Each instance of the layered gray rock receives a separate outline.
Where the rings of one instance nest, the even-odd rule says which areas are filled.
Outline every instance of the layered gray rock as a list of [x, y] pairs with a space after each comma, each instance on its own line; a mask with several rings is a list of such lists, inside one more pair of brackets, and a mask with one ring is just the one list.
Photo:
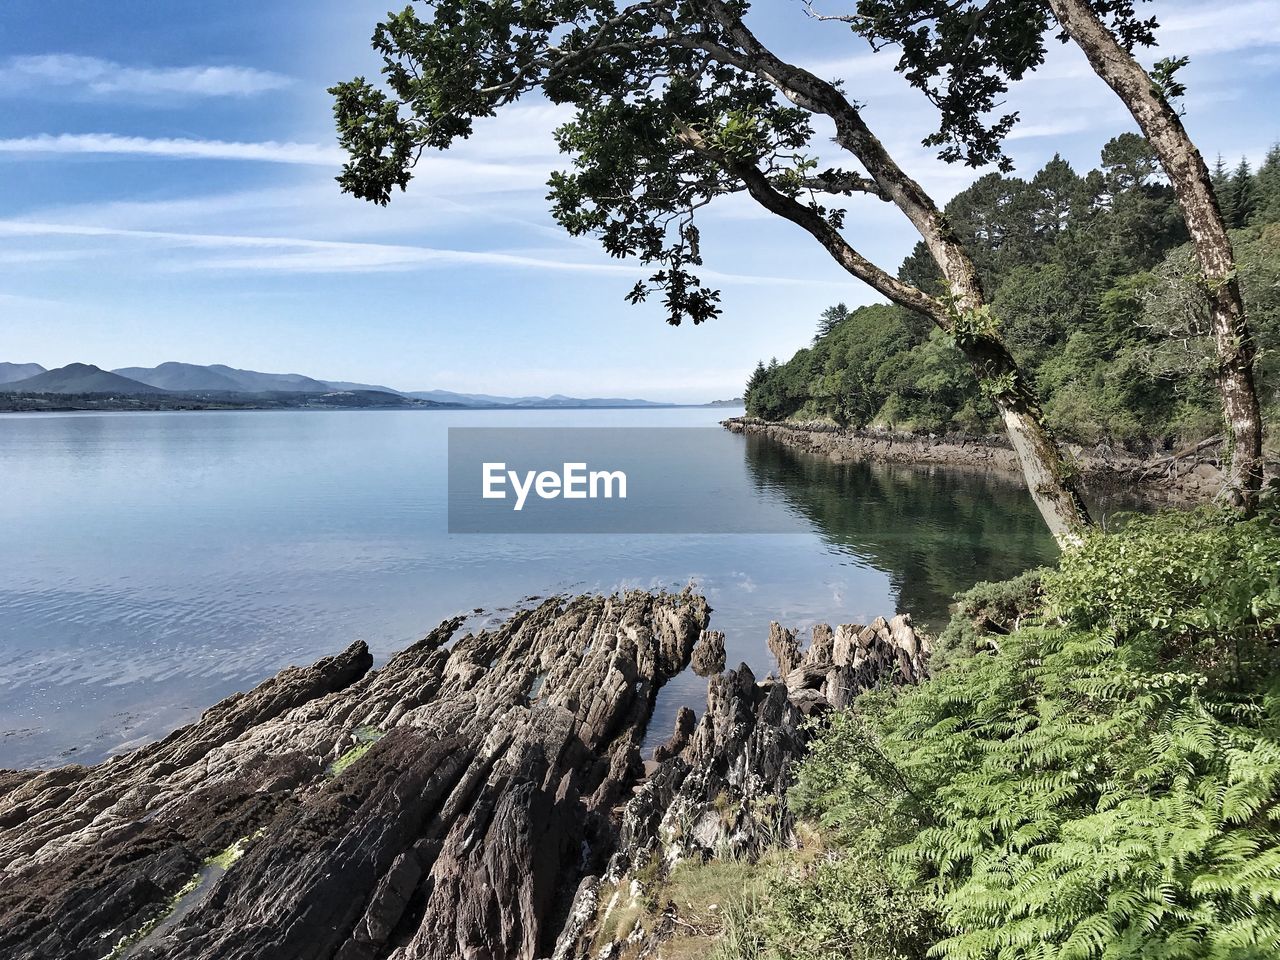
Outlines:
[[[639, 749], [658, 689], [687, 665], [694, 644], [707, 626], [708, 609], [701, 597], [638, 594], [545, 602], [500, 626], [450, 642], [460, 623], [452, 620], [375, 672], [363, 643], [308, 668], [287, 670], [247, 695], [230, 698], [166, 740], [90, 769], [74, 767], [0, 780], [0, 958], [91, 960], [112, 956], [189, 959], [530, 958], [548, 955], [566, 919], [581, 876], [602, 870], [614, 848], [613, 811], [644, 773]], [[232, 869], [219, 868], [244, 851]]]
[[[846, 705], [856, 693], [886, 684], [915, 684], [926, 676], [930, 641], [915, 631], [907, 614], [876, 619], [869, 625], [814, 626], [810, 645], [803, 649], [795, 631], [773, 623], [766, 643], [779, 669], [759, 682], [747, 665], [709, 679], [706, 710], [690, 731], [692, 713], [679, 717], [673, 737], [655, 751], [656, 768], [624, 808], [617, 850], [599, 879], [588, 878], [579, 886], [572, 914], [555, 952], [555, 958], [586, 957], [615, 911], [631, 907], [646, 894], [644, 878], [661, 877], [683, 860], [752, 859], [771, 846], [797, 843], [794, 819], [786, 802], [786, 792], [811, 732], [805, 717]], [[671, 911], [664, 912], [648, 930], [639, 925], [622, 941], [605, 944], [599, 956], [657, 957], [675, 928]]]
[[[450, 620], [376, 671], [362, 642], [308, 667], [287, 669], [248, 693], [229, 698], [166, 739], [94, 767], [0, 772], [0, 957], [4, 960], [161, 960], [525, 960], [586, 957], [610, 905], [601, 902], [602, 878], [619, 890], [647, 864], [663, 871], [685, 858], [753, 857], [770, 844], [795, 842], [785, 794], [808, 734], [805, 717], [842, 704], [870, 685], [917, 682], [927, 670], [928, 645], [904, 615], [863, 626], [817, 627], [806, 650], [792, 632], [774, 624], [768, 640], [779, 670], [760, 681], [745, 664], [723, 674], [724, 636], [709, 630], [706, 601], [686, 591], [678, 596], [646, 594], [550, 600], [496, 627], [457, 638], [462, 621]], [[688, 666], [695, 653], [701, 669], [712, 670], [704, 714], [681, 708], [671, 738], [644, 764], [639, 750], [660, 687]], [[640, 934], [656, 945], [670, 930], [659, 925]]]

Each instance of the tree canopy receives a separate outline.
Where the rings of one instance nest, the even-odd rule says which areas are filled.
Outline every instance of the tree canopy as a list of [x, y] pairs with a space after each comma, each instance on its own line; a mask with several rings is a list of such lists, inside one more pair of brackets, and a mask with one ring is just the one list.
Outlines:
[[[1020, 119], [1018, 112], [999, 113], [1011, 83], [1019, 81], [1044, 63], [1050, 39], [1066, 42], [1045, 0], [852, 0], [853, 12], [827, 12], [813, 0], [804, 0], [815, 18], [846, 22], [878, 50], [891, 45], [902, 50], [896, 69], [939, 110], [939, 128], [925, 139], [925, 145], [940, 147], [940, 158], [977, 167], [996, 162], [1004, 173], [1012, 170], [1012, 163], [1003, 150], [1003, 141]], [[1156, 19], [1142, 16], [1141, 6], [1150, 0], [1087, 0], [1088, 5], [1126, 50], [1155, 43]], [[1165, 59], [1155, 74], [1170, 95], [1182, 92], [1173, 75], [1182, 62]]]
[[[1045, 60], [1044, 33], [1052, 26], [1081, 49], [1094, 72], [1112, 89], [1133, 116], [1176, 193], [1192, 240], [1201, 283], [1209, 294], [1210, 330], [1216, 354], [1215, 379], [1220, 398], [1227, 459], [1225, 488], [1230, 499], [1247, 514], [1255, 509], [1263, 478], [1263, 428], [1255, 375], [1256, 339], [1247, 318], [1231, 241], [1216, 186], [1174, 103], [1186, 92], [1176, 73], [1189, 62], [1187, 57], [1164, 58], [1147, 71], [1132, 54], [1136, 44], [1154, 45], [1156, 20], [1139, 18], [1135, 0], [857, 0], [857, 13], [833, 17], [850, 23], [876, 46], [896, 42], [903, 51], [898, 67], [940, 107], [941, 126], [925, 143], [942, 144], [944, 159], [964, 159], [975, 167], [997, 159], [1005, 171], [1010, 167], [1000, 144], [1018, 118], [1015, 113], [988, 120], [1008, 84]], [[1255, 199], [1243, 191], [1252, 184], [1245, 166], [1232, 179], [1229, 203], [1246, 220], [1252, 213]]]
[[703, 261], [695, 213], [719, 195], [752, 189], [774, 202], [792, 201], [832, 228], [841, 225], [842, 215], [819, 200], [822, 193], [880, 192], [870, 178], [843, 170], [816, 170], [811, 102], [801, 106], [779, 93], [778, 62], [739, 23], [748, 3], [647, 0], [622, 5], [596, 0], [476, 3], [465, 0], [435, 0], [425, 20], [412, 5], [377, 25], [372, 44], [383, 57], [385, 90], [360, 77], [332, 88], [341, 143], [352, 155], [339, 180], [343, 190], [382, 204], [410, 181], [415, 160], [424, 149], [444, 149], [473, 132], [473, 123], [537, 89], [552, 103], [573, 105], [576, 116], [557, 131], [558, 146], [573, 157], [572, 169], [552, 174], [549, 193], [553, 215], [572, 235], [595, 235], [613, 257], [634, 257], [657, 268], [647, 282], [638, 283], [628, 296], [637, 302], [660, 290], [670, 323], [705, 321], [719, 312], [719, 294], [696, 276]]
[[[1028, 179], [989, 173], [952, 199], [946, 210], [980, 269], [1005, 340], [1043, 399], [1050, 426], [1073, 441], [1161, 446], [1204, 439], [1221, 431], [1212, 383], [1213, 357], [1205, 293], [1194, 279], [1193, 257], [1171, 188], [1152, 171], [1144, 140], [1126, 133], [1103, 147], [1099, 168], [1079, 174], [1057, 156]], [[894, 306], [857, 308], [820, 336], [785, 363], [759, 371], [746, 396], [749, 413], [768, 418], [827, 419], [850, 425], [987, 433], [999, 428], [995, 409], [968, 376], [960, 353], [921, 317]], [[1247, 225], [1234, 233], [1243, 290], [1262, 349], [1257, 372], [1264, 410], [1271, 421], [1280, 416], [1280, 304], [1277, 271], [1280, 257], [1280, 150], [1272, 150], [1266, 163], [1249, 178], [1259, 206]], [[937, 269], [921, 245], [901, 266], [902, 274], [930, 290], [940, 283]]]

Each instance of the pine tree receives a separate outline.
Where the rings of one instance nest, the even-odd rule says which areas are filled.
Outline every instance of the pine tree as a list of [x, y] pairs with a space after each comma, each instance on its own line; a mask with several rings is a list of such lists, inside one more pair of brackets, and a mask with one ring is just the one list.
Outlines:
[[1233, 193], [1231, 187], [1231, 176], [1227, 171], [1223, 157], [1219, 154], [1215, 162], [1211, 176], [1211, 181], [1219, 203], [1224, 223], [1229, 227], [1233, 226], [1234, 220]]
[[813, 338], [814, 343], [829, 335], [838, 325], [848, 318], [850, 312], [845, 304], [841, 302], [824, 310], [821, 314], [817, 330]]
[[1253, 224], [1280, 222], [1280, 143], [1272, 146], [1255, 177], [1256, 204], [1249, 222]]
[[1248, 224], [1256, 208], [1257, 202], [1254, 180], [1247, 158], [1242, 157], [1231, 178], [1229, 186], [1231, 215], [1227, 222], [1230, 228], [1241, 228]]

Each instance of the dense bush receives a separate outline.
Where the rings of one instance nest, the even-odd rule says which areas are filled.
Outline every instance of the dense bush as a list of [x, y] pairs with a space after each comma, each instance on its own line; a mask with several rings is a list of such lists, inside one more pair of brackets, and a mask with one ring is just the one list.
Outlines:
[[[1002, 638], [999, 655], [969, 657], [914, 691], [872, 693], [829, 721], [801, 772], [792, 802], [853, 854], [847, 869], [873, 863], [898, 904], [914, 905], [921, 930], [935, 909], [943, 929], [932, 955], [950, 958], [1259, 958], [1280, 955], [1280, 532], [1270, 516], [1243, 522], [1212, 512], [1133, 519], [1120, 533], [1096, 535], [1043, 576], [1039, 616]], [[870, 900], [858, 883], [831, 886], [820, 877], [809, 882], [809, 897], [865, 908]], [[892, 945], [868, 956], [912, 955]]]
[[1018, 628], [1024, 617], [1039, 611], [1043, 580], [1046, 570], [1036, 567], [1008, 581], [980, 582], [957, 596], [953, 616], [935, 642], [931, 666], [935, 673], [956, 661], [981, 651], [999, 650], [1000, 638]]
[[[1220, 431], [1220, 412], [1211, 377], [1213, 349], [1207, 335], [1208, 313], [1177, 203], [1140, 137], [1124, 134], [1104, 147], [1101, 168], [1080, 176], [1058, 157], [1028, 181], [991, 173], [950, 201], [946, 212], [976, 261], [1005, 341], [1040, 393], [1049, 423], [1071, 440], [1139, 445], [1201, 439]], [[879, 305], [852, 310], [837, 305], [825, 313], [815, 341], [784, 364], [759, 365], [746, 390], [748, 412], [768, 419], [805, 418], [907, 430], [984, 432], [999, 430], [995, 409], [981, 394], [960, 352], [927, 321], [902, 308]], [[1220, 174], [1222, 196], [1254, 197], [1243, 212], [1230, 211], [1242, 288], [1255, 334], [1263, 348], [1258, 367], [1259, 388], [1266, 416], [1280, 416], [1280, 150], [1273, 150], [1258, 173]], [[936, 265], [920, 246], [898, 271], [905, 280], [940, 293]]]
[[758, 944], [757, 955], [774, 960], [829, 960], [836, 957], [857, 960], [922, 960], [939, 934], [939, 920], [933, 900], [922, 898], [905, 873], [878, 857], [878, 846], [863, 837], [859, 851], [786, 870], [779, 870], [755, 901], [755, 915], [749, 919]]

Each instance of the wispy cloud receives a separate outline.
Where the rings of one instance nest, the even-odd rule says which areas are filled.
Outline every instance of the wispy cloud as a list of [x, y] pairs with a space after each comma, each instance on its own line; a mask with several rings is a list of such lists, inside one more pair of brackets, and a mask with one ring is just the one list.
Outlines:
[[[112, 228], [105, 226], [0, 219], [0, 237], [98, 238], [158, 242], [176, 248], [203, 248], [216, 254], [183, 264], [194, 269], [306, 274], [425, 269], [464, 266], [500, 267], [642, 278], [654, 271], [637, 263], [604, 263], [507, 252], [463, 250], [407, 244], [323, 240], [291, 237], [196, 233]], [[714, 283], [759, 286], [824, 286], [847, 288], [855, 282], [835, 282], [776, 276], [734, 274], [703, 270], [703, 278]], [[236, 252], [254, 250], [252, 256]]]
[[1169, 53], [1196, 55], [1221, 53], [1280, 45], [1280, 5], [1274, 0], [1253, 0], [1245, 3], [1211, 4], [1190, 3], [1160, 18], [1162, 28], [1157, 32], [1160, 48]]
[[[180, 161], [200, 160], [254, 162], [323, 167], [335, 173], [348, 156], [337, 144], [271, 141], [228, 141], [215, 139], [138, 137], [106, 133], [72, 134], [46, 134], [0, 139], [0, 157], [74, 156], [78, 155], [147, 158]], [[504, 162], [461, 155], [453, 156], [431, 155], [423, 157], [414, 165], [415, 190], [448, 190], [452, 196], [536, 190], [542, 196], [552, 161], [532, 159]], [[337, 189], [328, 180], [325, 187], [337, 195]]]
[[59, 96], [77, 92], [90, 96], [107, 97], [135, 96], [146, 97], [246, 97], [285, 88], [294, 81], [278, 73], [242, 66], [198, 65], [174, 67], [133, 66], [95, 57], [56, 53], [43, 55], [12, 57], [0, 64], [0, 93], [13, 94], [56, 90]]
[[336, 165], [341, 163], [345, 155], [338, 147], [307, 143], [268, 141], [249, 142], [183, 138], [156, 138], [127, 136], [105, 133], [83, 134], [45, 134], [0, 140], [0, 153], [23, 154], [105, 154], [193, 159], [249, 160], [291, 164]]
[[1118, 108], [1109, 110], [1095, 111], [1088, 115], [1065, 116], [1051, 121], [1040, 123], [1021, 123], [1014, 127], [1006, 138], [1011, 141], [1063, 136], [1109, 126], [1123, 126], [1127, 119]]

